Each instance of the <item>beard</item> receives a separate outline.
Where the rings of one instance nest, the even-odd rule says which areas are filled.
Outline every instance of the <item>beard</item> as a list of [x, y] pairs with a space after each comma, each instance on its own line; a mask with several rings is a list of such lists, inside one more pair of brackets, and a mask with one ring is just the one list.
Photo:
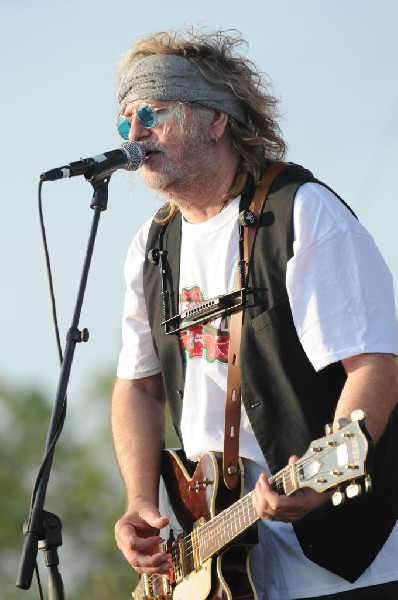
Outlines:
[[[196, 111], [188, 129], [183, 130], [183, 127], [177, 125], [173, 142], [174, 148], [172, 152], [165, 146], [160, 143], [141, 142], [150, 157], [148, 163], [144, 163], [141, 173], [144, 182], [147, 186], [178, 205], [185, 204], [186, 197], [195, 196], [198, 192], [203, 193], [205, 182], [211, 180], [215, 170], [214, 151], [214, 144], [210, 138], [208, 129], [209, 117], [209, 111]], [[170, 129], [168, 133], [171, 139], [171, 124], [165, 126]]]

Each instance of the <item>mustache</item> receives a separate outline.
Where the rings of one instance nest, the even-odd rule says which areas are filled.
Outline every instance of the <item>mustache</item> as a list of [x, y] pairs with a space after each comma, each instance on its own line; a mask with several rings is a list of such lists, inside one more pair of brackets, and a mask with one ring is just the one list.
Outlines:
[[166, 151], [164, 147], [161, 143], [157, 142], [146, 141], [142, 141], [138, 143], [142, 146], [146, 154], [153, 152], [161, 152], [166, 153]]

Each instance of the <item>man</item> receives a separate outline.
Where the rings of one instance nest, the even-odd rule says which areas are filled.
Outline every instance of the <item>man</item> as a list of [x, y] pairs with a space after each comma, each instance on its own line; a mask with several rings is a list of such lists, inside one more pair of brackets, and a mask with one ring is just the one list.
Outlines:
[[[341, 199], [303, 168], [288, 166], [274, 178], [258, 227], [250, 264], [241, 247], [245, 227], [238, 225], [239, 212], [245, 214], [262, 177], [286, 154], [276, 119], [276, 102], [253, 64], [235, 51], [240, 40], [224, 33], [204, 34], [163, 32], [135, 42], [120, 68], [120, 134], [144, 146], [147, 157], [141, 171], [145, 183], [168, 202], [138, 233], [129, 249], [125, 270], [127, 285], [123, 324], [123, 341], [113, 399], [112, 419], [116, 452], [126, 490], [127, 510], [116, 526], [116, 542], [136, 572], [167, 574], [170, 556], [156, 550], [169, 517], [158, 512], [158, 490], [164, 435], [164, 409], [167, 398], [175, 426], [188, 458], [196, 461], [205, 451], [223, 453], [229, 331], [232, 317], [226, 312], [175, 333], [184, 311], [212, 298], [240, 298], [230, 294], [246, 284], [240, 352], [242, 391], [238, 447], [245, 467], [245, 488], [254, 489], [253, 502], [259, 517], [259, 543], [251, 554], [251, 572], [258, 599], [339, 598], [398, 598], [397, 454], [397, 366], [398, 340], [391, 276], [372, 239]], [[326, 423], [349, 417], [357, 408], [365, 410], [367, 428], [376, 445], [374, 460], [374, 491], [335, 509], [328, 495], [304, 488], [289, 496], [274, 492], [268, 477], [304, 453], [312, 439], [321, 436]]]

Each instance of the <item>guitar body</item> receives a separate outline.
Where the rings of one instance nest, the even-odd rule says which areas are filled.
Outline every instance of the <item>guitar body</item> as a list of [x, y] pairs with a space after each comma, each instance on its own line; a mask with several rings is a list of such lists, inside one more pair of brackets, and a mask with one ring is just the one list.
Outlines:
[[[242, 497], [242, 482], [232, 491], [226, 487], [223, 479], [221, 461], [211, 452], [205, 453], [198, 463], [189, 462], [181, 451], [168, 450], [163, 452], [159, 506], [161, 513], [170, 517], [169, 532], [162, 530], [164, 536], [170, 538], [167, 546], [171, 548], [173, 566], [170, 572], [173, 576], [171, 585], [167, 577], [156, 575], [143, 575], [134, 593], [135, 600], [258, 600], [251, 577], [249, 565], [249, 552], [258, 541], [252, 525], [259, 519], [254, 507], [251, 492]], [[333, 497], [333, 504], [341, 503], [343, 496], [342, 485], [348, 498], [353, 498], [361, 493], [363, 487], [365, 491], [371, 491], [371, 480], [366, 471], [366, 459], [371, 442], [364, 423], [364, 412], [359, 410], [352, 413], [352, 421], [342, 419], [336, 431], [331, 433], [328, 425], [326, 437], [313, 441], [304, 455], [293, 464], [287, 466], [268, 479], [272, 489], [279, 494], [290, 495], [303, 488], [310, 488], [319, 493], [338, 488]]]
[[[210, 520], [237, 501], [243, 495], [242, 483], [231, 491], [224, 485], [221, 461], [211, 452], [204, 454], [197, 464], [186, 459], [182, 451], [166, 450], [163, 454], [160, 505], [162, 514], [170, 514], [167, 509], [172, 508], [172, 514], [170, 526], [174, 536], [178, 536], [181, 532], [190, 533], [199, 521], [200, 525]], [[191, 572], [174, 586], [172, 600], [255, 600], [257, 596], [252, 585], [248, 563], [249, 550], [258, 542], [256, 532], [252, 529], [245, 533], [243, 537], [234, 542], [220, 553], [204, 561], [199, 570]]]
[[239, 552], [229, 551], [225, 551], [218, 557], [211, 558], [204, 562], [201, 569], [197, 572], [193, 572], [186, 576], [174, 589], [172, 596], [173, 600], [256, 600], [257, 596], [251, 581], [247, 563], [249, 554], [248, 547], [243, 545], [233, 548]]

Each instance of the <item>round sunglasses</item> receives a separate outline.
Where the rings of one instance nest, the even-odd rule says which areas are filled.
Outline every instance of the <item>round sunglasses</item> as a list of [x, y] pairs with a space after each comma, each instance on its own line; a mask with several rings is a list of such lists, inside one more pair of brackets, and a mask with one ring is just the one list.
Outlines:
[[133, 115], [129, 117], [119, 116], [117, 122], [117, 131], [124, 140], [129, 140], [129, 133], [131, 126], [131, 119], [136, 116], [140, 124], [145, 128], [149, 129], [162, 124], [166, 119], [177, 107], [177, 106], [162, 107], [156, 108], [146, 102], [137, 107]]

